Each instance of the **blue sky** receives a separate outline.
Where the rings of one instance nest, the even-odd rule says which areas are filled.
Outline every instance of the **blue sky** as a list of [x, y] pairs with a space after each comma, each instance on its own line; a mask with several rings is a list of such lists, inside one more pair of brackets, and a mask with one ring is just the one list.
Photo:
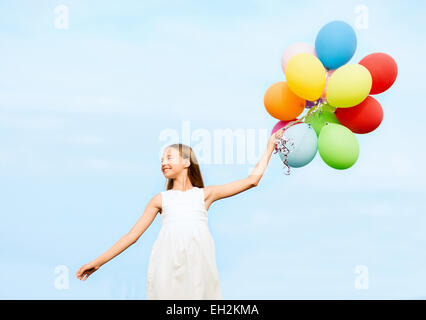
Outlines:
[[[358, 45], [352, 64], [371, 52], [385, 52], [393, 56], [399, 67], [398, 79], [391, 89], [376, 97], [383, 106], [384, 118], [379, 128], [370, 134], [357, 136], [361, 153], [356, 164], [348, 170], [338, 171], [327, 166], [318, 154], [308, 166], [292, 170], [290, 176], [285, 175], [278, 155], [274, 155], [258, 187], [214, 203], [209, 210], [209, 224], [216, 246], [216, 255], [224, 299], [401, 299], [426, 297], [426, 235], [425, 172], [423, 84], [424, 73], [425, 30], [421, 29], [426, 13], [424, 4], [381, 1], [214, 1], [129, 1], [125, 4], [111, 1], [3, 1], [0, 5], [0, 187], [2, 193], [0, 235], [0, 297], [4, 299], [145, 299], [145, 283], [149, 254], [162, 224], [159, 216], [135, 245], [105, 265], [84, 283], [74, 278], [76, 270], [102, 253], [131, 228], [152, 196], [163, 190], [165, 181], [160, 170], [159, 153], [167, 141], [159, 139], [162, 133], [173, 130], [181, 135], [183, 121], [189, 121], [192, 131], [199, 129], [212, 134], [218, 129], [269, 131], [277, 121], [268, 114], [263, 105], [263, 94], [272, 83], [285, 80], [280, 65], [281, 53], [292, 43], [301, 41], [313, 44], [318, 31], [327, 22], [338, 19], [355, 26], [358, 5], [368, 5], [368, 29], [356, 29]], [[254, 163], [211, 164], [200, 162], [205, 185], [225, 183], [245, 177]], [[55, 29], [55, 7], [65, 4], [69, 10], [69, 29]], [[55, 268], [61, 264], [69, 270], [69, 288], [64, 290], [55, 289]], [[368, 268], [368, 289], [355, 289], [355, 268], [360, 265]], [[265, 145], [255, 143], [259, 156]]]

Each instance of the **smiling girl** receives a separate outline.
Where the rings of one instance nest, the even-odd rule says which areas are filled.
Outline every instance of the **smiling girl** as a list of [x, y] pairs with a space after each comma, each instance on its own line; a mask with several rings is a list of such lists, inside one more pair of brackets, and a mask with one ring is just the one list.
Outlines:
[[181, 144], [171, 144], [164, 150], [161, 160], [161, 169], [167, 180], [167, 190], [160, 192], [151, 198], [142, 215], [130, 231], [119, 240], [107, 251], [91, 262], [82, 266], [76, 273], [77, 278], [84, 281], [104, 264], [118, 255], [136, 242], [152, 223], [159, 212], [163, 223], [158, 236], [152, 247], [148, 268], [146, 286], [146, 299], [222, 299], [218, 271], [216, 263], [214, 242], [208, 227], [208, 210], [212, 203], [220, 199], [230, 197], [257, 186], [265, 171], [275, 147], [276, 139], [282, 135], [283, 128], [271, 135], [264, 153], [248, 177], [221, 185], [204, 186], [203, 180], [197, 159], [191, 147]]

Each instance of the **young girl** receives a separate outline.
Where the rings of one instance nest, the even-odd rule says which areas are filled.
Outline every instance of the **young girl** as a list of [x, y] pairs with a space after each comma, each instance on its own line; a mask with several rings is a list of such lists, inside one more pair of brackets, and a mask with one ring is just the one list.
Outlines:
[[162, 227], [152, 249], [148, 267], [146, 287], [146, 299], [222, 299], [218, 273], [215, 256], [215, 245], [208, 227], [208, 217], [207, 212], [212, 203], [220, 199], [232, 196], [257, 186], [269, 162], [271, 155], [275, 148], [276, 139], [282, 135], [283, 129], [276, 132], [270, 137], [265, 151], [257, 164], [248, 177], [221, 185], [212, 185], [205, 188], [197, 159], [193, 152], [191, 147], [181, 144], [172, 144], [165, 149], [161, 161], [161, 167], [163, 174], [167, 179], [167, 190], [156, 194], [148, 203], [143, 214], [130, 231], [119, 240], [107, 251], [91, 262], [81, 267], [76, 274], [77, 278], [84, 281], [104, 264], [115, 257], [137, 241], [151, 224], [159, 211], [162, 219]]

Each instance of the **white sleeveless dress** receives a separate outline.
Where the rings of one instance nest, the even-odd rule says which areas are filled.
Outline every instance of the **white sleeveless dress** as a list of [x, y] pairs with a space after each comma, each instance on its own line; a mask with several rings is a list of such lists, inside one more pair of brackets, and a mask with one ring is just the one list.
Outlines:
[[158, 237], [153, 245], [148, 266], [146, 288], [146, 296], [148, 300], [157, 299], [167, 300], [176, 299], [216, 300], [222, 298], [218, 272], [216, 262], [214, 241], [208, 227], [208, 217], [205, 205], [203, 188], [194, 187], [186, 191], [170, 190], [161, 192], [162, 196], [162, 225]]

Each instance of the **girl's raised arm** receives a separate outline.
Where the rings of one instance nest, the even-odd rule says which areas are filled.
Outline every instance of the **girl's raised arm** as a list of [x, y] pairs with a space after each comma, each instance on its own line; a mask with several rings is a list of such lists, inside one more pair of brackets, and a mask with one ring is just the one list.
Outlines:
[[269, 139], [266, 149], [258, 162], [251, 172], [248, 177], [241, 179], [228, 183], [221, 185], [215, 185], [209, 186], [204, 188], [205, 192], [206, 199], [206, 203], [210, 203], [223, 198], [229, 197], [247, 190], [253, 187], [257, 186], [263, 175], [266, 169], [273, 151], [274, 151], [275, 147], [276, 139], [282, 135], [283, 129], [280, 129], [272, 135]]
[[79, 279], [84, 281], [94, 272], [98, 270], [101, 266], [115, 257], [125, 250], [130, 246], [136, 242], [139, 238], [151, 224], [155, 218], [156, 214], [161, 210], [161, 194], [157, 193], [148, 203], [142, 215], [129, 232], [120, 239], [109, 249], [93, 261], [83, 266], [77, 271], [76, 276]]

